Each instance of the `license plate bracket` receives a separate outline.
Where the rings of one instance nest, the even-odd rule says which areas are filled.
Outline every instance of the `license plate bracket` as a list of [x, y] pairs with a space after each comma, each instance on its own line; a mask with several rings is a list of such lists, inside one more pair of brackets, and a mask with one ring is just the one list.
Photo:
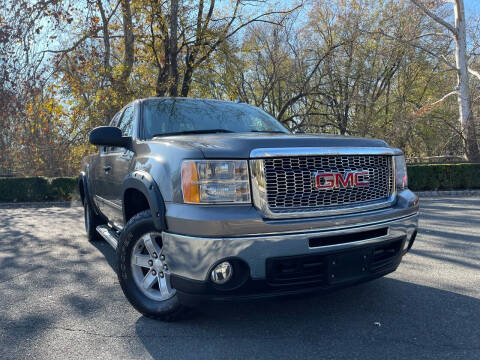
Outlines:
[[371, 256], [371, 252], [367, 250], [361, 250], [357, 251], [335, 254], [328, 257], [328, 280], [330, 284], [334, 284], [338, 283], [347, 282], [366, 275], [369, 270], [369, 264]]

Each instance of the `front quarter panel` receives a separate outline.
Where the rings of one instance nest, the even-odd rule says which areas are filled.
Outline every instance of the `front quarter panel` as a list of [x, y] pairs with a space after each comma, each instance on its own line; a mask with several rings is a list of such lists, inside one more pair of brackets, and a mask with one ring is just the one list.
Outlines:
[[183, 202], [181, 187], [181, 164], [184, 159], [203, 159], [202, 152], [192, 147], [185, 144], [179, 144], [173, 141], [166, 140], [162, 141], [139, 141], [135, 146], [135, 152], [136, 154], [133, 166], [133, 172], [138, 171], [144, 172], [150, 175], [156, 183], [165, 202]]

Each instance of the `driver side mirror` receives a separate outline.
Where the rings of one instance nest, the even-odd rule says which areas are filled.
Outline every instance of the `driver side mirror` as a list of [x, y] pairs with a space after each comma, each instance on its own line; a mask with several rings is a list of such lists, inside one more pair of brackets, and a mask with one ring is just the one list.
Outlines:
[[92, 130], [89, 134], [89, 142], [94, 145], [105, 146], [121, 147], [129, 149], [131, 146], [131, 137], [127, 136], [122, 136], [122, 132], [118, 127], [108, 126], [101, 126]]

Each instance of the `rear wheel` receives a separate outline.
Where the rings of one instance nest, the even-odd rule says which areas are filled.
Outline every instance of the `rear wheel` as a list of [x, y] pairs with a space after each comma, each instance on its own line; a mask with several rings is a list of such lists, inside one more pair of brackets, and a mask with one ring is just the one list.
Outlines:
[[126, 225], [120, 237], [117, 251], [118, 265], [118, 278], [123, 291], [130, 303], [140, 312], [146, 316], [165, 321], [174, 321], [186, 315], [187, 309], [180, 303], [175, 290], [170, 284], [170, 272], [168, 268], [168, 259], [164, 257], [161, 233], [155, 228], [152, 216], [150, 211], [143, 211], [130, 219]]
[[88, 239], [90, 242], [101, 240], [101, 236], [96, 232], [96, 227], [105, 223], [101, 217], [93, 212], [93, 210], [90, 205], [88, 199], [85, 199], [84, 204], [84, 211], [85, 229], [87, 233]]

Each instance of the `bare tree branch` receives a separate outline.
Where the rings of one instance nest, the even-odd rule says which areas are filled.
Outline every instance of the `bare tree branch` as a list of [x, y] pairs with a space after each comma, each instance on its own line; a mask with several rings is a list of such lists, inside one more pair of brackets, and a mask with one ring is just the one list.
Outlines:
[[480, 80], [480, 73], [469, 67], [468, 68], [468, 72], [473, 75]]
[[390, 35], [382, 31], [379, 31], [375, 32], [368, 32], [366, 33], [375, 34], [380, 34], [386, 37], [391, 40], [397, 41], [401, 43], [406, 44], [423, 51], [436, 58], [440, 60], [448, 66], [453, 70], [458, 71], [458, 69], [456, 65], [455, 65], [446, 58], [445, 55], [441, 54], [440, 55], [424, 47], [413, 42], [412, 41], [413, 39], [404, 40]]
[[417, 0], [410, 0], [427, 15], [435, 21], [442, 25], [455, 35], [457, 35], [457, 31], [452, 25], [441, 18], [428, 9], [427, 7]]
[[436, 101], [430, 104], [424, 106], [419, 109], [420, 110], [415, 111], [414, 115], [420, 115], [428, 111], [432, 110], [435, 106], [439, 104], [449, 97], [454, 95], [458, 95], [458, 91], [455, 90], [443, 96], [443, 97]]

